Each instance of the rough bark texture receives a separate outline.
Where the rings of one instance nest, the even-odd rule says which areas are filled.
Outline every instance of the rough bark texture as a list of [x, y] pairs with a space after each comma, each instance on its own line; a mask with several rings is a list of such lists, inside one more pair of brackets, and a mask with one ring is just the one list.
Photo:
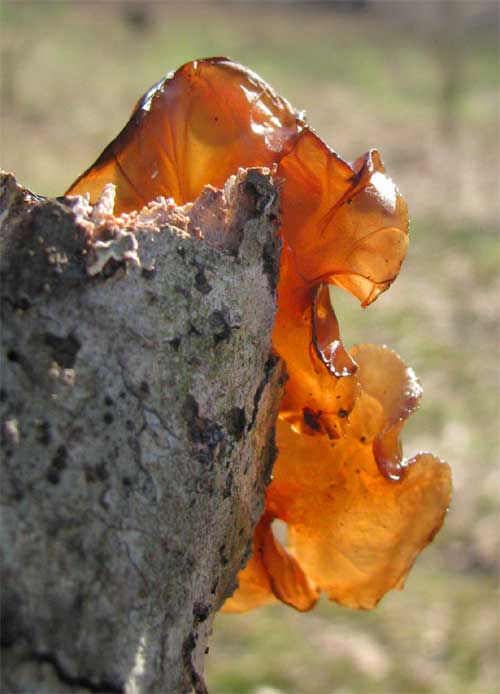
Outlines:
[[253, 169], [233, 184], [231, 210], [221, 193], [205, 195], [198, 222], [206, 222], [215, 240], [214, 221], [232, 218], [233, 252], [221, 251], [173, 226], [134, 229], [137, 249], [128, 233], [107, 232], [108, 246], [99, 247], [68, 201], [43, 200], [18, 187], [12, 176], [0, 176], [0, 206], [3, 327], [1, 383], [2, 465], [2, 690], [12, 692], [203, 692], [203, 659], [214, 613], [234, 587], [237, 572], [247, 556], [274, 458], [274, 427], [283, 373], [271, 350], [277, 261], [276, 224], [276, 190], [270, 177]]

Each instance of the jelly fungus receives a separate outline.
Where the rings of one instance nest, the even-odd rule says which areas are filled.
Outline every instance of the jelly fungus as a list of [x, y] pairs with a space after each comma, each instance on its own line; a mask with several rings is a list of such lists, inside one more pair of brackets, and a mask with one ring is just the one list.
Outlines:
[[[282, 182], [280, 235], [282, 240], [277, 312], [272, 345], [286, 363], [288, 377], [277, 423], [278, 456], [266, 498], [265, 512], [255, 530], [252, 556], [239, 575], [239, 589], [225, 602], [225, 611], [243, 611], [278, 600], [303, 611], [312, 608], [321, 590], [341, 605], [371, 609], [390, 588], [401, 588], [413, 561], [441, 527], [451, 495], [450, 467], [426, 452], [405, 461], [399, 436], [405, 421], [417, 406], [422, 392], [413, 371], [389, 348], [362, 344], [346, 351], [330, 298], [330, 286], [338, 286], [355, 296], [365, 308], [395, 280], [408, 247], [408, 216], [405, 202], [386, 172], [375, 149], [348, 165], [306, 125], [301, 116], [256, 74], [226, 58], [211, 58], [186, 64], [151, 88], [138, 102], [128, 123], [97, 160], [67, 191], [67, 195], [88, 194], [95, 203], [108, 182], [116, 185], [115, 214], [138, 210], [158, 196], [172, 197], [178, 205], [194, 201], [208, 184], [219, 188], [242, 167], [269, 167]], [[272, 524], [277, 518], [287, 525], [286, 548], [275, 535]]]

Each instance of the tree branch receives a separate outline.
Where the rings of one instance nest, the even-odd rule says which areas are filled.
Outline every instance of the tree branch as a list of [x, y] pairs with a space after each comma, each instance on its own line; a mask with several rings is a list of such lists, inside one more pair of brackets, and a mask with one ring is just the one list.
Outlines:
[[204, 692], [203, 659], [214, 614], [234, 588], [237, 572], [247, 558], [274, 459], [274, 427], [284, 373], [271, 348], [278, 252], [276, 237], [277, 190], [266, 172], [242, 172], [222, 191], [206, 190], [194, 206], [150, 205], [148, 214], [118, 221], [111, 214], [110, 190], [92, 211], [82, 199], [45, 200], [19, 187], [11, 175], [0, 176], [1, 261], [3, 325], [0, 403], [2, 428], [2, 686], [4, 691]]

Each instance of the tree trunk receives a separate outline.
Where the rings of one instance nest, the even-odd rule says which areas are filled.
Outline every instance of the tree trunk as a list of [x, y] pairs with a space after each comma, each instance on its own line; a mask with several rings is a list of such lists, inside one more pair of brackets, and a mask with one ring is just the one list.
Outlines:
[[204, 692], [203, 661], [214, 614], [236, 585], [236, 574], [248, 557], [254, 526], [259, 517], [274, 458], [274, 427], [284, 373], [271, 348], [278, 261], [276, 187], [265, 171], [252, 170], [240, 173], [222, 192], [207, 188], [194, 207], [175, 208], [171, 203], [149, 205], [149, 213], [119, 221], [111, 215], [111, 191], [107, 189], [93, 210], [80, 198], [47, 201], [20, 188], [10, 174], [0, 176], [0, 205], [3, 330], [0, 405], [2, 429], [2, 692]]

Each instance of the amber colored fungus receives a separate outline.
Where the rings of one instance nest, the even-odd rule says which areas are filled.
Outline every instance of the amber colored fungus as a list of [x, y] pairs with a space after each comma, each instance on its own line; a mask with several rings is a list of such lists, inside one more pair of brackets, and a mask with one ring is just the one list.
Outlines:
[[[331, 284], [345, 289], [366, 307], [388, 288], [397, 276], [408, 246], [408, 216], [405, 202], [385, 172], [377, 151], [368, 152], [351, 165], [340, 158], [306, 125], [298, 113], [256, 74], [224, 57], [189, 62], [150, 89], [138, 103], [126, 127], [66, 194], [88, 194], [95, 203], [107, 182], [116, 184], [115, 214], [138, 209], [158, 196], [172, 197], [178, 205], [193, 201], [208, 183], [219, 188], [241, 167], [274, 167], [282, 182], [282, 250], [273, 346], [285, 361], [289, 376], [277, 423], [278, 458], [267, 494], [265, 512], [255, 530], [252, 556], [239, 575], [239, 588], [223, 607], [228, 611], [244, 611], [279, 599], [301, 611], [312, 608], [321, 590], [340, 604], [360, 608], [372, 608], [390, 588], [400, 588], [415, 558], [441, 527], [451, 495], [450, 467], [425, 452], [404, 461], [399, 436], [406, 419], [417, 406], [422, 391], [414, 374], [389, 348], [362, 344], [345, 351], [328, 291]], [[287, 524], [286, 549], [272, 533], [275, 518]]]

